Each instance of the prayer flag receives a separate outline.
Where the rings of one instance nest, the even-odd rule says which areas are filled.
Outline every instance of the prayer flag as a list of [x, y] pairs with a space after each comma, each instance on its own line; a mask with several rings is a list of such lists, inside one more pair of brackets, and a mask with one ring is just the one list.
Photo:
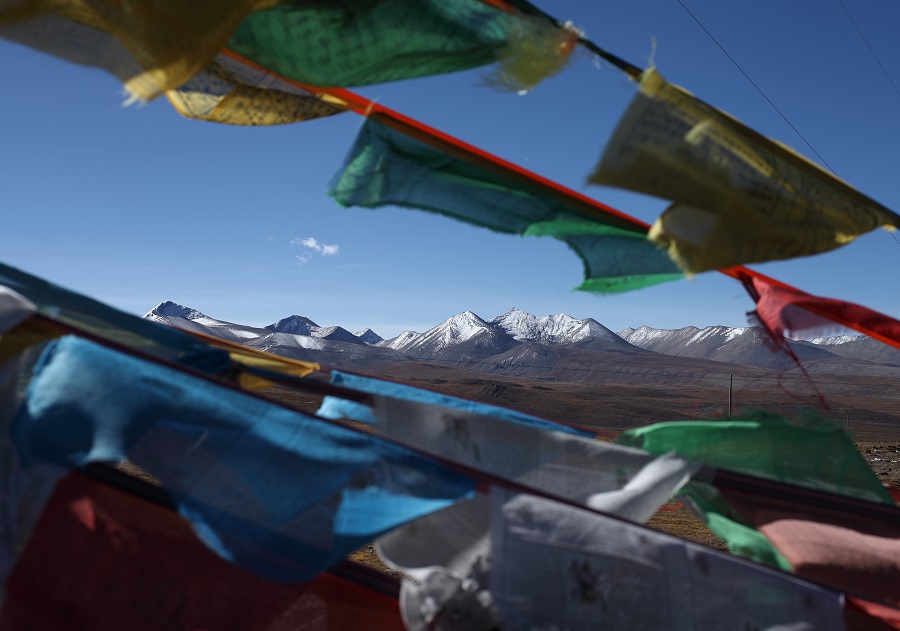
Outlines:
[[544, 77], [559, 70], [567, 61], [578, 34], [572, 30], [560, 28], [541, 19], [525, 16], [510, 7], [506, 11], [495, 3], [478, 0], [367, 0], [360, 2], [315, 1], [283, 3], [252, 14], [243, 21], [228, 44], [230, 49], [256, 63], [285, 77], [312, 85], [350, 87], [453, 72], [503, 61], [501, 84], [506, 80], [513, 89], [529, 89]]
[[117, 76], [134, 98], [149, 100], [184, 83], [208, 64], [225, 45], [243, 19], [253, 11], [277, 4], [278, 0], [140, 0], [125, 2], [93, 2], [89, 0], [4, 0], [0, 5], [0, 36], [81, 64], [99, 67]]
[[75, 338], [66, 338], [50, 344], [38, 365], [13, 430], [24, 465], [43, 462], [78, 468], [90, 462], [128, 460], [162, 483], [202, 541], [224, 558], [275, 581], [305, 581], [385, 531], [434, 510], [446, 507], [470, 493], [475, 482], [449, 471], [428, 458], [369, 435], [298, 413], [174, 370], [138, 360]]
[[[0, 286], [7, 286], [35, 305], [44, 315], [51, 315], [53, 319], [91, 334], [171, 360], [216, 375], [230, 373], [235, 367], [262, 368], [294, 376], [303, 376], [321, 368], [318, 364], [284, 358], [220, 339], [194, 333], [188, 334], [181, 330], [125, 313], [93, 299], [58, 286], [11, 267], [0, 264]], [[240, 370], [238, 382], [248, 389], [272, 384], [263, 377], [251, 374], [251, 370]]]
[[900, 321], [860, 305], [829, 298], [819, 297], [754, 276], [743, 276], [741, 280], [756, 303], [756, 310], [751, 315], [755, 317], [779, 346], [784, 344], [784, 336], [802, 332], [824, 332], [837, 326], [853, 328], [889, 345], [900, 348]]
[[378, 541], [378, 551], [416, 580], [401, 585], [401, 612], [410, 631], [434, 629], [486, 631], [490, 629], [704, 629], [842, 629], [841, 594], [639, 525], [545, 498], [517, 494], [492, 485], [489, 496], [478, 496], [385, 535]]
[[37, 307], [30, 301], [18, 293], [6, 286], [0, 285], [0, 335], [1, 335], [12, 329], [37, 311]]
[[546, 499], [494, 490], [492, 494], [490, 590], [504, 629], [563, 628], [573, 631], [593, 629], [793, 629], [843, 630], [841, 594], [677, 538]]
[[893, 500], [857, 449], [851, 437], [838, 425], [827, 420], [813, 417], [783, 418], [773, 413], [748, 412], [738, 419], [714, 421], [684, 421], [660, 423], [624, 431], [616, 442], [659, 454], [672, 451], [707, 465], [830, 492], [893, 505]]
[[611, 215], [608, 221], [598, 215], [588, 218], [579, 214], [578, 205], [558, 194], [553, 195], [537, 183], [514, 177], [499, 164], [490, 167], [452, 155], [368, 118], [341, 172], [333, 179], [330, 192], [341, 205], [374, 208], [387, 205], [409, 207], [434, 212], [503, 233], [553, 236], [567, 243], [584, 260], [586, 281], [579, 289], [603, 292], [628, 290], [680, 278], [680, 271], [646, 236], [642, 228], [634, 226], [630, 229], [619, 219]]
[[900, 522], [875, 519], [871, 516], [857, 515], [823, 506], [805, 506], [802, 511], [790, 500], [760, 496], [731, 489], [720, 489], [723, 498], [745, 519], [762, 533], [789, 561], [795, 573], [839, 589], [900, 605]]
[[254, 631], [349, 631], [363, 628], [378, 631], [403, 631], [396, 598], [339, 574], [325, 573], [308, 582], [280, 585], [260, 578], [219, 558], [197, 540], [188, 523], [172, 510], [74, 472], [58, 484], [23, 553], [5, 583], [6, 592], [0, 612], [0, 630], [40, 629], [44, 631], [106, 631], [119, 628], [135, 631], [158, 631], [162, 629], [223, 629]]
[[177, 111], [185, 117], [226, 124], [250, 126], [288, 124], [334, 115], [346, 110], [333, 100], [328, 101], [264, 70], [239, 61], [226, 55], [219, 55], [215, 61], [200, 71], [184, 84], [166, 94]]
[[646, 520], [696, 473], [700, 465], [673, 454], [656, 457], [641, 450], [523, 423], [442, 406], [379, 396], [375, 396], [374, 408], [377, 429], [382, 435], [436, 457], [480, 471], [500, 479], [512, 480], [553, 495], [582, 502], [587, 506], [612, 510], [623, 517], [641, 522]]
[[[838, 426], [821, 419], [784, 419], [773, 414], [754, 413], [732, 421], [691, 421], [662, 423], [624, 431], [616, 441], [658, 454], [673, 451], [704, 464], [807, 487], [893, 505], [892, 500], [855, 446], [851, 438]], [[732, 553], [787, 570], [791, 570], [791, 564], [771, 543], [725, 501], [713, 486], [699, 481], [690, 481], [682, 491], [702, 514], [710, 529], [725, 541]]]
[[642, 73], [639, 91], [613, 135], [590, 181], [669, 199], [674, 202], [656, 222], [649, 233], [688, 274], [743, 264], [811, 255], [835, 249], [880, 226], [899, 226], [900, 217], [792, 150], [761, 135], [674, 85], [668, 83], [652, 68]]
[[[489, 416], [536, 428], [575, 434], [587, 437], [594, 436], [590, 432], [502, 407], [478, 402], [403, 384], [340, 371], [331, 370], [331, 384], [337, 386], [357, 391], [395, 399], [430, 404], [485, 416]], [[349, 418], [357, 421], [375, 424], [375, 419], [371, 407], [329, 395], [324, 400], [316, 415], [335, 420]]]

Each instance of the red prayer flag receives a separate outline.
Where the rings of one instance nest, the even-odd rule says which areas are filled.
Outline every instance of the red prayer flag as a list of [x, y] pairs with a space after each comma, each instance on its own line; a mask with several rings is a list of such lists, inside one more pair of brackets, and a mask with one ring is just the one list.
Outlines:
[[44, 631], [128, 629], [132, 631], [156, 631], [160, 629], [286, 631], [357, 630], [401, 631], [403, 627], [396, 598], [334, 573], [326, 573], [307, 583], [290, 585], [267, 581], [223, 560], [198, 541], [188, 524], [176, 512], [75, 472], [60, 482], [6, 584], [6, 596], [0, 615], [0, 631], [39, 629]]
[[852, 329], [900, 349], [900, 321], [860, 305], [829, 298], [818, 297], [756, 275], [738, 274], [748, 292], [757, 304], [755, 314], [760, 323], [779, 344], [785, 333], [791, 334], [802, 331], [808, 332], [828, 328], [834, 328], [835, 324]]

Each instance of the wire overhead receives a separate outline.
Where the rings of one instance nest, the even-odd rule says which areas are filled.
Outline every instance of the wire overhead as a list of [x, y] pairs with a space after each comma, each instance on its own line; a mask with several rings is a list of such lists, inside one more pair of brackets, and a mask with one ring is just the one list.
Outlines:
[[682, 0], [677, 0], [682, 7], [723, 53], [780, 116], [815, 155], [820, 161], [833, 175], [838, 176], [833, 169], [816, 150], [806, 138], [766, 94], [762, 89], [744, 70], [740, 65], [726, 50], [690, 9], [686, 6]]
[[868, 49], [870, 53], [879, 66], [896, 93], [900, 96], [900, 90], [894, 82], [867, 39], [845, 5], [842, 0], [838, 0], [838, 2], [844, 11]]

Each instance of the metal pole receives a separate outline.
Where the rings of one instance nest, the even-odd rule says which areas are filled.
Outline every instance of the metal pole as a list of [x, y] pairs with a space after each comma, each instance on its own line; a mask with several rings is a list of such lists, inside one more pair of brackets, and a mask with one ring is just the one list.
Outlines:
[[732, 417], [732, 407], [733, 385], [733, 372], [730, 376], [729, 394], [728, 405], [728, 418], [731, 419]]

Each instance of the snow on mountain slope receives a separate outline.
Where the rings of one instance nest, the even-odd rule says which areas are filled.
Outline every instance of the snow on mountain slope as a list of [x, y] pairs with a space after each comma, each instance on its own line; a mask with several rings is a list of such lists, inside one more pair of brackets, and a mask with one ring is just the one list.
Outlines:
[[[217, 320], [191, 308], [165, 301], [147, 313], [145, 317], [171, 326], [211, 335], [298, 359], [346, 368], [382, 361], [423, 360], [470, 367], [480, 371], [553, 378], [561, 370], [572, 378], [587, 379], [592, 374], [591, 364], [629, 365], [635, 361], [665, 364], [666, 358], [653, 359], [653, 354], [787, 371], [796, 369], [792, 361], [786, 354], [773, 352], [764, 332], [757, 327], [686, 327], [674, 330], [661, 330], [645, 326], [623, 330], [617, 335], [592, 318], [579, 320], [564, 314], [538, 317], [514, 308], [488, 322], [469, 310], [456, 315], [425, 332], [407, 331], [387, 341], [367, 328], [356, 335], [339, 326], [322, 327], [304, 316], [292, 315], [262, 329]], [[793, 350], [812, 374], [900, 375], [900, 351], [863, 336], [841, 336], [791, 343]], [[648, 353], [642, 359], [634, 353]]]
[[208, 317], [202, 313], [193, 309], [180, 305], [171, 301], [166, 301], [159, 304], [142, 317], [149, 319], [154, 319], [154, 316], [167, 317], [178, 317], [191, 320]]
[[862, 340], [869, 339], [868, 336], [862, 335], [837, 335], [839, 336], [823, 337], [819, 337], [807, 340], [810, 343], [819, 346], [826, 346], [841, 345]]
[[[791, 370], [795, 364], [785, 353], [773, 352], [766, 333], [759, 327], [736, 328], [720, 326], [707, 327], [700, 329], [692, 326], [674, 330], [661, 330], [643, 326], [637, 329], [627, 329], [620, 332], [620, 336], [635, 346], [665, 355], [694, 358], [782, 370]], [[802, 362], [837, 360], [836, 356], [828, 350], [807, 343], [792, 343], [793, 350]]]
[[587, 338], [598, 338], [617, 343], [623, 343], [623, 339], [592, 318], [579, 320], [565, 314], [538, 317], [515, 308], [491, 320], [489, 324], [496, 326], [518, 341], [529, 341], [547, 344], [568, 344]]
[[211, 318], [193, 309], [170, 302], [162, 303], [142, 317], [173, 327], [196, 332], [240, 343], [259, 337], [268, 332], [263, 329], [232, 323]]
[[364, 343], [368, 345], [375, 345], [383, 341], [382, 337], [369, 328], [367, 328], [354, 334], [358, 338]]
[[272, 331], [298, 335], [311, 335], [311, 332], [320, 328], [315, 322], [305, 317], [297, 315], [293, 315], [266, 326], [265, 328]]
[[420, 356], [424, 354], [433, 354], [462, 343], [481, 333], [488, 333], [492, 332], [488, 323], [472, 312], [467, 311], [451, 317], [440, 324], [421, 334], [413, 332], [406, 332], [384, 345], [412, 356]]

